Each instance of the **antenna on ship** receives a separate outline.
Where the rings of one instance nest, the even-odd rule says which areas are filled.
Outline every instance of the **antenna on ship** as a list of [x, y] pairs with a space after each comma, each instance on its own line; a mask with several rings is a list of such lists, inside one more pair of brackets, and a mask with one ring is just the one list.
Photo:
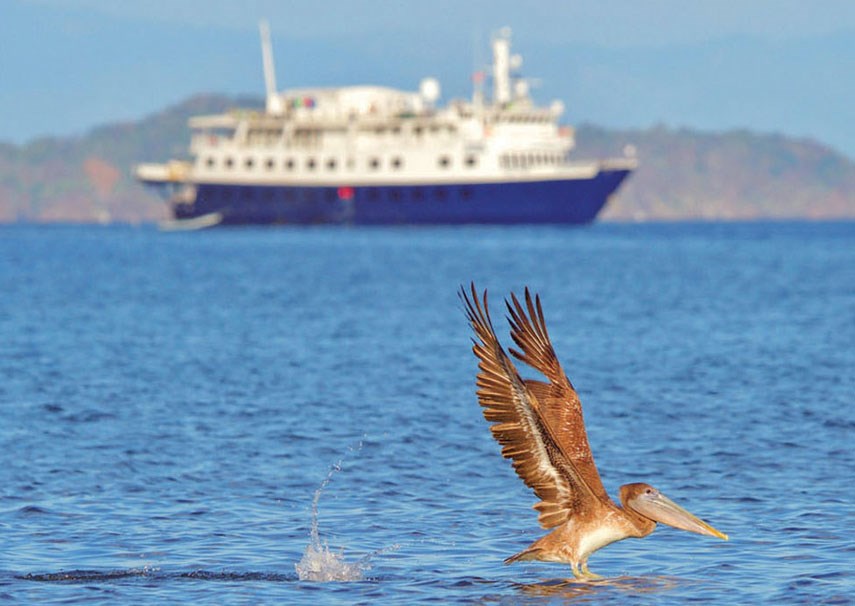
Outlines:
[[276, 86], [276, 80], [269, 26], [267, 20], [260, 20], [259, 26], [261, 41], [264, 74], [266, 93], [266, 112], [278, 115], [283, 113], [283, 106], [281, 98], [278, 94]]
[[486, 67], [484, 66], [481, 54], [481, 39], [480, 32], [477, 28], [473, 34], [473, 44], [472, 89], [472, 103], [478, 112], [483, 111], [484, 101], [484, 89], [485, 73]]

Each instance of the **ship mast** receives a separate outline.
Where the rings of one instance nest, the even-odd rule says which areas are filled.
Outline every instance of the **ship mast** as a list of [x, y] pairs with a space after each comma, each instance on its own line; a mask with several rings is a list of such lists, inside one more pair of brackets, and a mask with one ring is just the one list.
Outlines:
[[500, 30], [493, 38], [492, 42], [493, 58], [493, 103], [500, 106], [507, 104], [511, 99], [510, 64], [510, 37], [511, 33], [510, 28], [506, 27]]
[[269, 26], [266, 20], [261, 20], [259, 24], [266, 94], [266, 110], [269, 114], [280, 115], [284, 112], [281, 98], [278, 94], [276, 86], [276, 80]]

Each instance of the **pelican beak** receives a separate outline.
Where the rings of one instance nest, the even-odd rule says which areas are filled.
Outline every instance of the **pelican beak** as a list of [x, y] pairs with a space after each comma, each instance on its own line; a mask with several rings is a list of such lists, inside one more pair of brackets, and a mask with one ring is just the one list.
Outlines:
[[632, 508], [643, 515], [657, 522], [687, 531], [709, 536], [713, 536], [728, 541], [728, 536], [714, 528], [675, 503], [657, 491], [650, 494], [644, 493], [633, 499]]

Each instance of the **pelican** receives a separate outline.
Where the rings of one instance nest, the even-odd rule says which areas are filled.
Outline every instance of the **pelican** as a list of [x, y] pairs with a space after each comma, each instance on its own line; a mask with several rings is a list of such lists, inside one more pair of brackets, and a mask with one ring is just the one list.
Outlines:
[[486, 289], [480, 299], [473, 282], [470, 297], [462, 286], [460, 292], [468, 319], [475, 333], [473, 351], [478, 359], [477, 396], [494, 437], [502, 447], [502, 456], [513, 460], [514, 470], [540, 501], [534, 505], [541, 526], [552, 531], [522, 551], [506, 559], [505, 563], [534, 560], [569, 564], [576, 580], [600, 578], [588, 569], [588, 557], [597, 550], [622, 539], [646, 537], [660, 523], [691, 532], [727, 540], [727, 536], [673, 502], [647, 483], [632, 483], [619, 487], [620, 506], [615, 504], [603, 487], [588, 441], [579, 397], [556, 357], [546, 327], [539, 296], [533, 297], [526, 286], [524, 307], [513, 293], [506, 303], [512, 338], [519, 349], [508, 349], [513, 357], [540, 372], [549, 382], [521, 378], [514, 364], [497, 339], [489, 313]]

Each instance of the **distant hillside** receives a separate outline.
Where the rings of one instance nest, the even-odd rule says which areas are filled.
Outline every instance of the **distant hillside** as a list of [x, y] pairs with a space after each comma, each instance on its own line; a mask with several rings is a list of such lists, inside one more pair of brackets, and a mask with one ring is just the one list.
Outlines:
[[192, 115], [221, 112], [237, 105], [256, 106], [259, 101], [212, 95], [200, 95], [136, 122], [107, 125], [93, 130], [81, 137], [39, 139], [21, 146], [0, 145], [0, 222], [120, 222], [133, 223], [152, 222], [167, 218], [167, 209], [163, 201], [135, 181], [132, 176], [132, 165], [145, 161], [163, 161], [171, 158], [186, 157], [189, 138], [187, 120]]
[[[805, 218], [814, 219], [855, 218], [855, 162], [818, 142], [740, 131], [709, 133], [663, 127], [618, 132], [584, 124], [577, 129], [578, 157], [604, 157], [620, 154], [627, 143], [635, 147], [641, 165], [600, 216], [606, 220], [721, 220]], [[185, 156], [189, 135], [185, 124], [189, 115], [217, 113], [236, 106], [261, 106], [261, 101], [203, 94], [137, 122], [103, 126], [80, 137], [40, 139], [21, 146], [0, 144], [0, 222], [149, 222], [166, 218], [166, 204], [132, 180], [131, 169], [135, 163]]]
[[802, 218], [809, 219], [855, 218], [855, 163], [845, 156], [817, 142], [790, 138], [780, 135], [757, 134], [742, 130], [719, 133], [705, 133], [683, 129], [675, 130], [662, 126], [644, 130], [622, 131], [606, 130], [592, 126], [583, 126], [577, 130], [577, 153], [581, 156], [603, 157], [617, 154], [627, 142], [635, 147], [640, 166], [601, 215], [602, 219], [631, 220], [730, 220]]

